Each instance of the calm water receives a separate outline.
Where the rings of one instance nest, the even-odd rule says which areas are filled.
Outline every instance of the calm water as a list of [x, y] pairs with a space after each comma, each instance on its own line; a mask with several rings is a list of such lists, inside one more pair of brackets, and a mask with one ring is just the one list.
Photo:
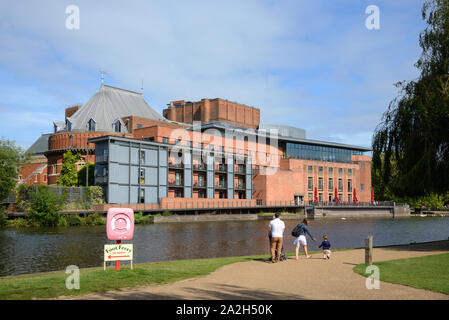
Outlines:
[[[133, 241], [135, 263], [183, 259], [263, 254], [268, 254], [267, 226], [269, 221], [249, 221], [247, 222], [207, 222], [160, 224], [136, 226]], [[69, 265], [76, 265], [80, 267], [97, 267], [103, 265], [103, 245], [115, 242], [107, 240], [104, 226], [96, 227], [79, 227], [52, 229], [14, 229], [0, 230], [0, 276], [28, 273], [63, 270]], [[312, 221], [309, 228], [318, 241], [323, 234], [327, 234], [334, 249], [352, 247], [363, 247], [365, 237], [371, 233], [374, 237], [374, 245], [407, 244], [411, 242], [422, 242], [449, 239], [449, 217], [415, 218], [399, 219], [360, 219]], [[286, 221], [285, 250], [292, 253], [294, 249], [290, 232], [299, 221]], [[316, 250], [320, 242], [315, 243], [309, 240], [309, 249]]]

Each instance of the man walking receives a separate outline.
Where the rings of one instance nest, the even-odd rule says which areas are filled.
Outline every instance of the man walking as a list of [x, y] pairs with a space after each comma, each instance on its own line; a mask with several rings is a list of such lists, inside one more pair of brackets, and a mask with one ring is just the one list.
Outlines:
[[279, 262], [280, 258], [283, 240], [283, 235], [285, 228], [285, 224], [280, 218], [280, 213], [276, 213], [274, 219], [270, 221], [269, 226], [269, 236], [271, 236], [271, 259], [273, 263], [278, 262]]

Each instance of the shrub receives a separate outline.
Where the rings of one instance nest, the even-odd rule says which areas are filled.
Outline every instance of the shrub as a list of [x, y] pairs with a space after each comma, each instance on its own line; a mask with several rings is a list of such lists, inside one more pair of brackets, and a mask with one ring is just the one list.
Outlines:
[[105, 225], [106, 223], [106, 219], [102, 216], [99, 214], [95, 212], [95, 213], [88, 215], [85, 220], [87, 226], [88, 225]]
[[144, 216], [142, 212], [139, 212], [134, 214], [134, 218], [135, 224], [146, 224], [150, 223], [150, 215], [148, 215]]
[[0, 228], [6, 227], [8, 224], [8, 220], [7, 211], [4, 207], [0, 205]]
[[170, 211], [166, 210], [162, 213], [162, 216], [171, 216], [172, 214]]
[[65, 218], [66, 221], [69, 226], [78, 226], [82, 224], [82, 219], [77, 215], [67, 215]]
[[51, 191], [48, 187], [44, 186], [40, 186], [33, 192], [32, 196], [28, 218], [30, 222], [34, 225], [39, 226], [57, 226], [61, 224], [64, 219], [59, 212], [61, 210], [63, 203], [63, 197]]

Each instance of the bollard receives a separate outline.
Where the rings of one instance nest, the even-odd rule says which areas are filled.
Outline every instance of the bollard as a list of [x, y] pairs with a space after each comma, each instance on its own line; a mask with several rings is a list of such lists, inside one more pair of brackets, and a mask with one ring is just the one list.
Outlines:
[[373, 261], [372, 257], [373, 245], [373, 237], [374, 236], [370, 235], [365, 239], [365, 264], [367, 264], [371, 265]]

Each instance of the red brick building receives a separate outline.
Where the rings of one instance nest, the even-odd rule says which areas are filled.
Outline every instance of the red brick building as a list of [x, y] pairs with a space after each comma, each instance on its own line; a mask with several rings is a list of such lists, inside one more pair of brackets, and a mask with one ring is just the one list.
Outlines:
[[[304, 130], [287, 126], [260, 125], [260, 109], [217, 98], [213, 99], [203, 99], [197, 102], [173, 101], [163, 112], [164, 118], [147, 104], [140, 93], [103, 85], [83, 106], [74, 106], [66, 109], [65, 121], [54, 121], [54, 133], [41, 136], [36, 143], [40, 148], [29, 148], [35, 157], [32, 163], [20, 171], [20, 183], [42, 183], [55, 184], [61, 169], [63, 154], [68, 150], [82, 154], [79, 167], [85, 163], [89, 149], [89, 161], [94, 161], [95, 144], [87, 140], [107, 136], [114, 136], [130, 139], [125, 141], [147, 141], [172, 146], [181, 145], [187, 148], [207, 149], [220, 153], [228, 153], [235, 157], [242, 155], [251, 158], [251, 196], [234, 187], [232, 195], [216, 188], [212, 198], [224, 201], [243, 199], [251, 202], [262, 201], [282, 201], [302, 203], [316, 199], [321, 202], [334, 201], [336, 194], [340, 201], [353, 202], [355, 192], [359, 202], [369, 202], [371, 195], [371, 158], [365, 154], [370, 148], [307, 139]], [[207, 201], [200, 187], [206, 177], [199, 169], [192, 170], [193, 192], [187, 199], [176, 185], [169, 185], [166, 196], [158, 199], [159, 203], [174, 202], [181, 206], [192, 200]], [[225, 179], [220, 172], [220, 163], [215, 163], [214, 185], [220, 185]], [[238, 173], [239, 168], [236, 163], [230, 183], [237, 186], [243, 183]], [[168, 168], [168, 181], [176, 181], [181, 174], [174, 166]], [[277, 132], [275, 136], [268, 133]]]

